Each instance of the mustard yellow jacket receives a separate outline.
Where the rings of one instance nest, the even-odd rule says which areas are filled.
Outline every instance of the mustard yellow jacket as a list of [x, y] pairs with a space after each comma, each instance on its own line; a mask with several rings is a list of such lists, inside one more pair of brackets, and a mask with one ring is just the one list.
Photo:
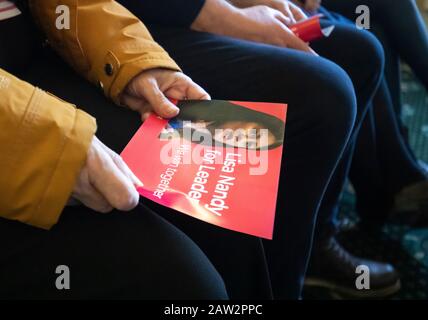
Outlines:
[[[27, 83], [0, 69], [0, 216], [7, 219], [17, 220], [37, 227], [48, 229], [56, 223], [71, 193], [78, 174], [85, 161], [88, 148], [96, 129], [96, 120], [74, 106], [55, 97]], [[154, 41], [143, 24], [127, 10], [116, 2], [111, 0], [29, 0], [31, 11], [34, 18], [44, 32], [51, 46], [76, 70], [87, 79], [103, 90], [106, 95], [118, 104], [120, 94], [129, 81], [139, 73], [145, 70], [159, 67], [179, 70], [179, 68], [163, 49]], [[71, 26], [70, 30], [57, 30], [56, 25], [57, 14], [55, 9], [60, 5], [66, 5], [70, 10]]]

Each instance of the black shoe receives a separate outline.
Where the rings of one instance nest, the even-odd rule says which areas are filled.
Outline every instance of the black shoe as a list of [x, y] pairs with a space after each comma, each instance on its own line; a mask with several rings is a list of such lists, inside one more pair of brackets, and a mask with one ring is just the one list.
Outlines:
[[[314, 248], [305, 282], [305, 288], [314, 287], [328, 289], [336, 297], [346, 298], [350, 299], [355, 298], [359, 299], [370, 298], [383, 298], [391, 295], [397, 292], [400, 288], [400, 280], [398, 275], [394, 268], [389, 264], [377, 262], [359, 258], [352, 255], [341, 246], [333, 236], [322, 245], [318, 245]], [[369, 289], [357, 289], [357, 278], [362, 274], [356, 272], [358, 266], [367, 266], [369, 271]]]

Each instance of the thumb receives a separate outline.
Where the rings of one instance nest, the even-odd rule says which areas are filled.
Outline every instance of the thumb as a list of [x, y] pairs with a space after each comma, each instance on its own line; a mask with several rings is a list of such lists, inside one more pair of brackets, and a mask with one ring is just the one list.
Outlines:
[[158, 115], [164, 118], [171, 118], [175, 116], [179, 113], [179, 108], [172, 103], [164, 94], [159, 88], [156, 83], [152, 83], [151, 85], [144, 88], [144, 96], [151, 106], [154, 112]]
[[117, 166], [107, 151], [106, 151], [102, 142], [95, 138], [88, 157], [87, 166], [89, 182], [98, 193], [114, 208], [124, 211], [128, 211], [134, 208], [138, 203], [139, 199], [139, 195], [135, 188], [133, 181], [122, 172]]

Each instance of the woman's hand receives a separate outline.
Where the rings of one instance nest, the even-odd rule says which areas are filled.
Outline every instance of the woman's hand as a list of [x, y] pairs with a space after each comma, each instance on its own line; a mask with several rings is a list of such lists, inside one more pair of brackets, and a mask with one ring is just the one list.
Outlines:
[[321, 5], [321, 0], [305, 0], [304, 7], [304, 9], [308, 11], [309, 12], [315, 12], [319, 10]]
[[293, 24], [300, 20], [308, 18], [299, 7], [291, 2], [286, 0], [231, 0], [230, 2], [236, 6], [242, 8], [246, 8], [261, 5], [267, 6], [274, 9], [279, 11], [285, 15], [290, 20], [289, 24]]
[[143, 121], [152, 111], [164, 118], [172, 118], [178, 114], [179, 110], [169, 99], [183, 100], [184, 99], [205, 100], [210, 99], [209, 94], [187, 76], [182, 73], [164, 69], [151, 69], [143, 72], [137, 76], [130, 82], [122, 95], [121, 100], [123, 104], [140, 113]]
[[294, 3], [303, 8], [307, 11], [312, 13], [316, 13], [320, 8], [321, 4], [321, 0], [292, 0]]
[[225, 1], [207, 0], [199, 15], [191, 26], [193, 30], [218, 34], [242, 39], [257, 42], [269, 44], [277, 46], [286, 47], [307, 52], [314, 55], [317, 55], [308, 45], [294, 34], [287, 26], [292, 20], [280, 11], [264, 5], [260, 5], [246, 8], [237, 8], [233, 6]]
[[139, 199], [139, 195], [135, 187], [141, 187], [143, 184], [131, 171], [120, 156], [103, 144], [98, 138], [94, 137], [88, 152], [86, 162], [79, 175], [76, 184], [72, 193], [72, 198], [76, 199], [86, 206], [98, 212], [105, 213], [109, 212], [114, 209], [125, 211], [131, 210], [137, 206]]

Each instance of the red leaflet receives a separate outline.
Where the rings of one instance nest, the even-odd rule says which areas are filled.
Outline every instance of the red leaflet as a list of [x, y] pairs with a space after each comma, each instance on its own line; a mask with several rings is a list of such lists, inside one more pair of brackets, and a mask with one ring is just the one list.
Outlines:
[[290, 29], [301, 39], [306, 42], [314, 41], [320, 39], [324, 37], [329, 37], [331, 33], [332, 33], [334, 29], [334, 25], [329, 26], [321, 29], [320, 19], [323, 15], [315, 15], [315, 16], [299, 22], [291, 26], [290, 25]]
[[163, 205], [204, 221], [221, 227], [269, 239], [272, 238], [283, 145], [287, 106], [282, 104], [218, 101], [179, 101], [178, 105], [180, 109], [180, 115], [168, 121], [153, 115], [146, 120], [121, 154], [126, 163], [145, 185], [137, 190], [144, 197]]

